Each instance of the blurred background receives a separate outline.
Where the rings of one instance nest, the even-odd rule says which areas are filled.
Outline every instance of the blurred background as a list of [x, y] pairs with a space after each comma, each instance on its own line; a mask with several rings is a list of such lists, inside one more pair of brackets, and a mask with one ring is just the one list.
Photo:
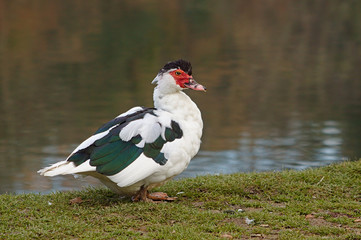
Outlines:
[[190, 0], [157, 1], [135, 0], [112, 1], [92, 0], [77, 1], [63, 0], [54, 1], [38, 0], [0, 0], [0, 193], [49, 192], [84, 188], [89, 183], [97, 185], [97, 181], [89, 179], [77, 180], [71, 176], [48, 178], [37, 175], [36, 170], [66, 158], [78, 144], [88, 137], [102, 124], [134, 106], [153, 106], [152, 95], [154, 86], [150, 84], [160, 68], [168, 61], [183, 58], [192, 62], [194, 79], [208, 88], [207, 93], [186, 91], [200, 108], [204, 119], [204, 132], [201, 150], [181, 177], [193, 177], [198, 175], [258, 171], [277, 171], [285, 169], [301, 169], [361, 158], [361, 1], [342, 1], [330, 0], [306, 1]]

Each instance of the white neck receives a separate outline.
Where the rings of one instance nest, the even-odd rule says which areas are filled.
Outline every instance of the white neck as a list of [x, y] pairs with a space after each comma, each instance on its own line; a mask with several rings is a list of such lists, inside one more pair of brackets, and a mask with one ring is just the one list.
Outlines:
[[181, 91], [177, 91], [165, 92], [161, 90], [160, 89], [158, 85], [154, 90], [153, 96], [154, 104], [155, 108], [169, 112], [175, 114], [180, 111], [184, 111], [185, 110], [190, 106], [187, 105], [192, 105], [197, 108], [194, 102], [185, 93]]
[[196, 123], [201, 130], [203, 128], [203, 124], [200, 111], [195, 103], [191, 99], [191, 98], [181, 91], [175, 91], [171, 93], [165, 93], [157, 86], [154, 91], [153, 97], [154, 103], [155, 108], [166, 111], [170, 113], [175, 116], [179, 120], [185, 120], [185, 122], [192, 124]]

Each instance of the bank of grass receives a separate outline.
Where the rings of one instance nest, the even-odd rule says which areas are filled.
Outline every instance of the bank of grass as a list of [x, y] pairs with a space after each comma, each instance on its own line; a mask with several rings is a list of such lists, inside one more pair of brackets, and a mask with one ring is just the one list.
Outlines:
[[[121, 199], [106, 189], [88, 189], [84, 191], [60, 192], [48, 195], [32, 194], [13, 195], [9, 194], [0, 195], [0, 239], [110, 239], [249, 239], [361, 239], [361, 161], [337, 163], [326, 167], [296, 171], [290, 171], [223, 175], [217, 176], [206, 176], [170, 182], [158, 190], [167, 192], [171, 196], [177, 195], [178, 199], [174, 202], [150, 203], [134, 203], [127, 199]], [[81, 201], [70, 204], [70, 200], [75, 198]]]

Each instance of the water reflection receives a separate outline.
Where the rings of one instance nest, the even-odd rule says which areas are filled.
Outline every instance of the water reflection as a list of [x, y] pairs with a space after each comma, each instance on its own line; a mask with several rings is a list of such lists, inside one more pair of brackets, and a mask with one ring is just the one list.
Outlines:
[[[216, 174], [240, 172], [267, 171], [271, 170], [294, 169], [300, 170], [311, 167], [320, 166], [347, 159], [342, 154], [342, 149], [343, 145], [341, 136], [342, 132], [339, 125], [336, 121], [328, 121], [321, 123], [303, 123], [295, 120], [291, 125], [287, 134], [283, 136], [276, 132], [261, 130], [262, 125], [256, 123], [253, 129], [239, 133], [238, 145], [237, 149], [213, 152], [211, 151], [201, 151], [191, 164], [189, 168], [180, 176], [187, 177], [191, 177], [202, 174]], [[260, 134], [256, 137], [251, 134], [256, 132]]]
[[83, 140], [108, 120], [135, 105], [152, 106], [152, 87], [150, 83], [158, 70], [166, 61], [182, 57], [191, 60], [194, 66], [194, 77], [208, 88], [206, 95], [188, 92], [201, 109], [205, 124], [202, 150], [180, 178], [209, 173], [226, 173], [238, 171], [263, 171], [289, 168], [300, 169], [328, 164], [339, 160], [361, 158], [361, 125], [359, 120], [361, 116], [361, 59], [357, 53], [361, 51], [361, 15], [354, 9], [360, 9], [361, 2], [327, 1], [275, 1], [263, 2], [242, 0], [216, 1], [162, 1], [159, 5], [141, 0], [129, 1], [64, 1], [0, 1], [1, 21], [0, 44], [0, 192], [46, 192], [84, 187], [85, 180], [74, 181], [73, 176], [46, 178], [36, 175], [38, 169], [65, 158]]

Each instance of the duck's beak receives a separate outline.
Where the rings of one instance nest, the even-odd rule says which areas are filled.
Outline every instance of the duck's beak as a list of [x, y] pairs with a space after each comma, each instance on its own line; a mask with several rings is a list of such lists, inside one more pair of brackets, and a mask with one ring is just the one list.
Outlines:
[[197, 83], [193, 78], [189, 78], [189, 80], [186, 84], [185, 82], [184, 85], [186, 88], [192, 89], [198, 91], [202, 91], [206, 92], [206, 87], [205, 87], [202, 85]]

